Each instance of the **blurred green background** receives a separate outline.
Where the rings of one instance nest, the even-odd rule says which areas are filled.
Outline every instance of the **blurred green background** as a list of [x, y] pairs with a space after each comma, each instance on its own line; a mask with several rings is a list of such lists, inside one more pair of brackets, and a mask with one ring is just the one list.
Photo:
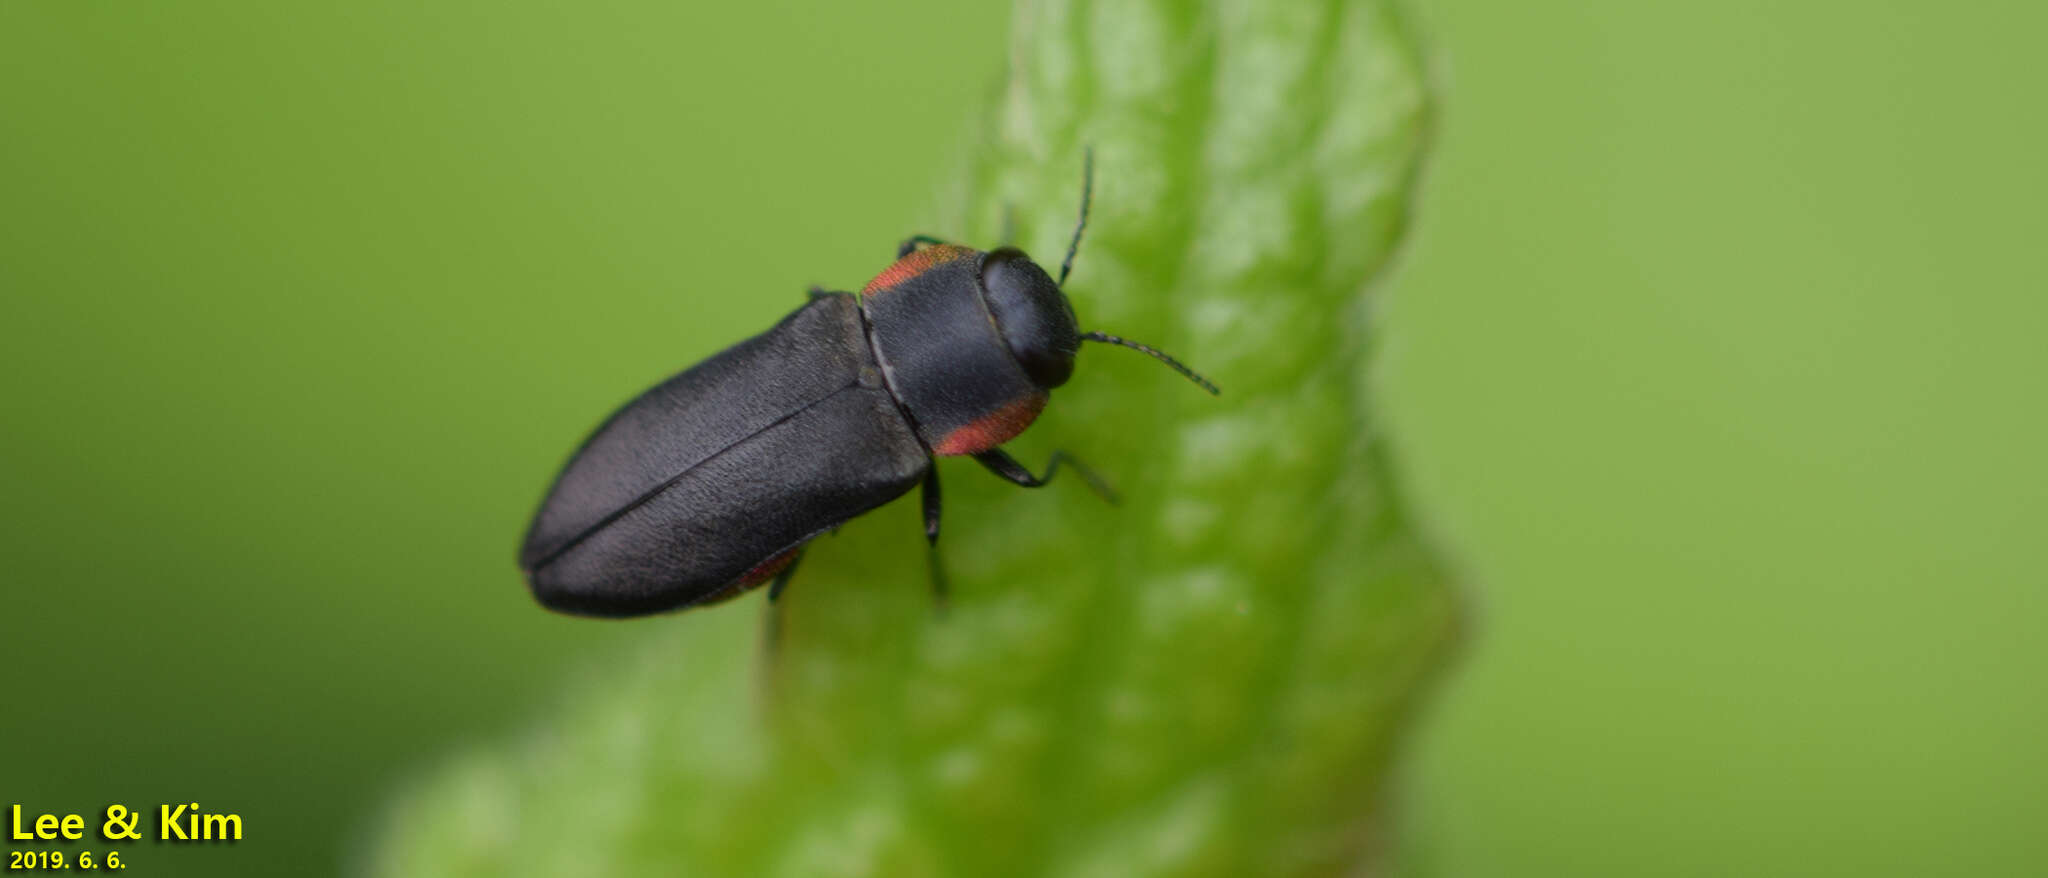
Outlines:
[[[421, 4], [88, 4], [0, 2], [0, 366], [6, 370], [0, 652], [11, 686], [0, 716], [0, 803], [59, 811], [186, 801], [245, 816], [249, 838], [235, 846], [131, 847], [137, 875], [273, 874], [345, 863], [390, 787], [463, 742], [496, 735], [546, 707], [565, 671], [603, 655], [622, 629], [543, 614], [523, 596], [510, 556], [545, 479], [604, 406], [786, 313], [809, 282], [856, 286], [928, 217], [1006, 56], [1001, 4]], [[1473, 636], [1415, 741], [1400, 793], [1403, 872], [1415, 875], [2029, 874], [2048, 858], [2043, 562], [2048, 304], [2040, 274], [2048, 186], [2036, 43], [2048, 11], [2014, 4], [1535, 4], [1453, 0], [1416, 6], [1441, 58], [1444, 110], [1415, 240], [1389, 284], [1379, 387], [1418, 502], [1469, 573]]]

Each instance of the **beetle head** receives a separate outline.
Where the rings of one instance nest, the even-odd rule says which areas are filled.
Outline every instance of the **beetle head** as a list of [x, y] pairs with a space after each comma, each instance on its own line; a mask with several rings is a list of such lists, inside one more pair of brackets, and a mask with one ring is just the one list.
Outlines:
[[1092, 197], [1093, 149], [1084, 152], [1084, 181], [1079, 217], [1056, 281], [1020, 250], [1004, 246], [984, 255], [979, 274], [980, 289], [1011, 352], [1035, 384], [1048, 391], [1068, 381], [1081, 340], [1108, 343], [1136, 350], [1151, 356], [1213, 394], [1221, 393], [1215, 385], [1172, 357], [1148, 345], [1101, 332], [1080, 332], [1071, 305], [1062, 291], [1087, 224]]
[[985, 255], [980, 272], [981, 292], [1010, 351], [1033, 382], [1046, 391], [1064, 384], [1070, 378], [1081, 340], [1077, 320], [1066, 297], [1047, 272], [1017, 248], [1003, 247]]

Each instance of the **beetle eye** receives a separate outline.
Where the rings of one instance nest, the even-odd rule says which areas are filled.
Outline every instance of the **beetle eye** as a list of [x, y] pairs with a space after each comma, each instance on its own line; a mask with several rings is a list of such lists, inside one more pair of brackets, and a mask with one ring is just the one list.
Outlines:
[[984, 297], [1012, 354], [1035, 383], [1047, 390], [1061, 385], [1070, 378], [1080, 342], [1077, 320], [1066, 297], [1048, 274], [1019, 249], [1004, 247], [987, 254], [980, 274]]

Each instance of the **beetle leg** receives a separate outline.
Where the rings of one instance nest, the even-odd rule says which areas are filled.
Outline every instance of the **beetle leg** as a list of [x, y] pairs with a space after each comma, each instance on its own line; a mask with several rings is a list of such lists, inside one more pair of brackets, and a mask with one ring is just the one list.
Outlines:
[[919, 249], [919, 245], [941, 245], [949, 242], [933, 236], [918, 234], [905, 239], [899, 246], [896, 257], [900, 259]]
[[941, 517], [941, 494], [936, 461], [931, 465], [923, 481], [921, 495], [927, 540], [930, 544], [936, 545], [939, 536]]
[[934, 459], [924, 479], [921, 494], [928, 545], [928, 559], [935, 604], [939, 611], [943, 612], [948, 603], [950, 588], [937, 547], [941, 517], [941, 494], [937, 467]]
[[780, 643], [782, 632], [782, 611], [779, 604], [771, 601], [766, 608], [761, 643], [762, 654], [767, 662], [772, 664], [779, 655]]
[[763, 648], [769, 661], [773, 662], [779, 652], [782, 629], [782, 607], [778, 599], [786, 588], [803, 557], [805, 549], [799, 549], [789, 564], [776, 574], [768, 588]]
[[776, 575], [769, 586], [767, 598], [771, 604], [776, 602], [786, 588], [803, 558], [804, 550], [799, 549], [795, 557], [780, 571]]
[[1035, 488], [1045, 486], [1057, 473], [1062, 463], [1070, 464], [1098, 495], [1113, 506], [1119, 502], [1119, 497], [1103, 478], [1092, 469], [1065, 451], [1056, 451], [1050, 456], [1044, 477], [1034, 476], [1021, 464], [999, 448], [992, 448], [973, 455], [975, 459], [995, 474], [1019, 486]]

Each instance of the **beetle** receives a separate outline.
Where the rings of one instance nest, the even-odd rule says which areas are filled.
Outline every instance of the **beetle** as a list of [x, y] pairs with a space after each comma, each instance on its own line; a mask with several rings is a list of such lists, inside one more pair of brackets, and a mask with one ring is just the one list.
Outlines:
[[[621, 618], [718, 603], [768, 582], [771, 603], [787, 585], [806, 542], [921, 485], [926, 537], [935, 554], [942, 509], [936, 456], [971, 456], [995, 474], [1022, 487], [1042, 487], [1067, 463], [1109, 498], [1101, 480], [1065, 452], [1054, 452], [1040, 477], [998, 447], [1025, 430], [1046, 407], [1050, 392], [1068, 381], [1083, 340], [1129, 347], [1156, 358], [1213, 394], [1215, 385], [1157, 349], [1105, 333], [1082, 331], [1063, 289], [1088, 218], [1093, 175], [1091, 155], [1085, 161], [1080, 217], [1056, 279], [1014, 246], [983, 252], [919, 234], [901, 243], [895, 260], [857, 294], [811, 289], [809, 301], [772, 327], [656, 385], [617, 410], [589, 436], [561, 470], [526, 533], [518, 560], [535, 598], [548, 609], [578, 615]], [[934, 580], [944, 598], [934, 554]]]

